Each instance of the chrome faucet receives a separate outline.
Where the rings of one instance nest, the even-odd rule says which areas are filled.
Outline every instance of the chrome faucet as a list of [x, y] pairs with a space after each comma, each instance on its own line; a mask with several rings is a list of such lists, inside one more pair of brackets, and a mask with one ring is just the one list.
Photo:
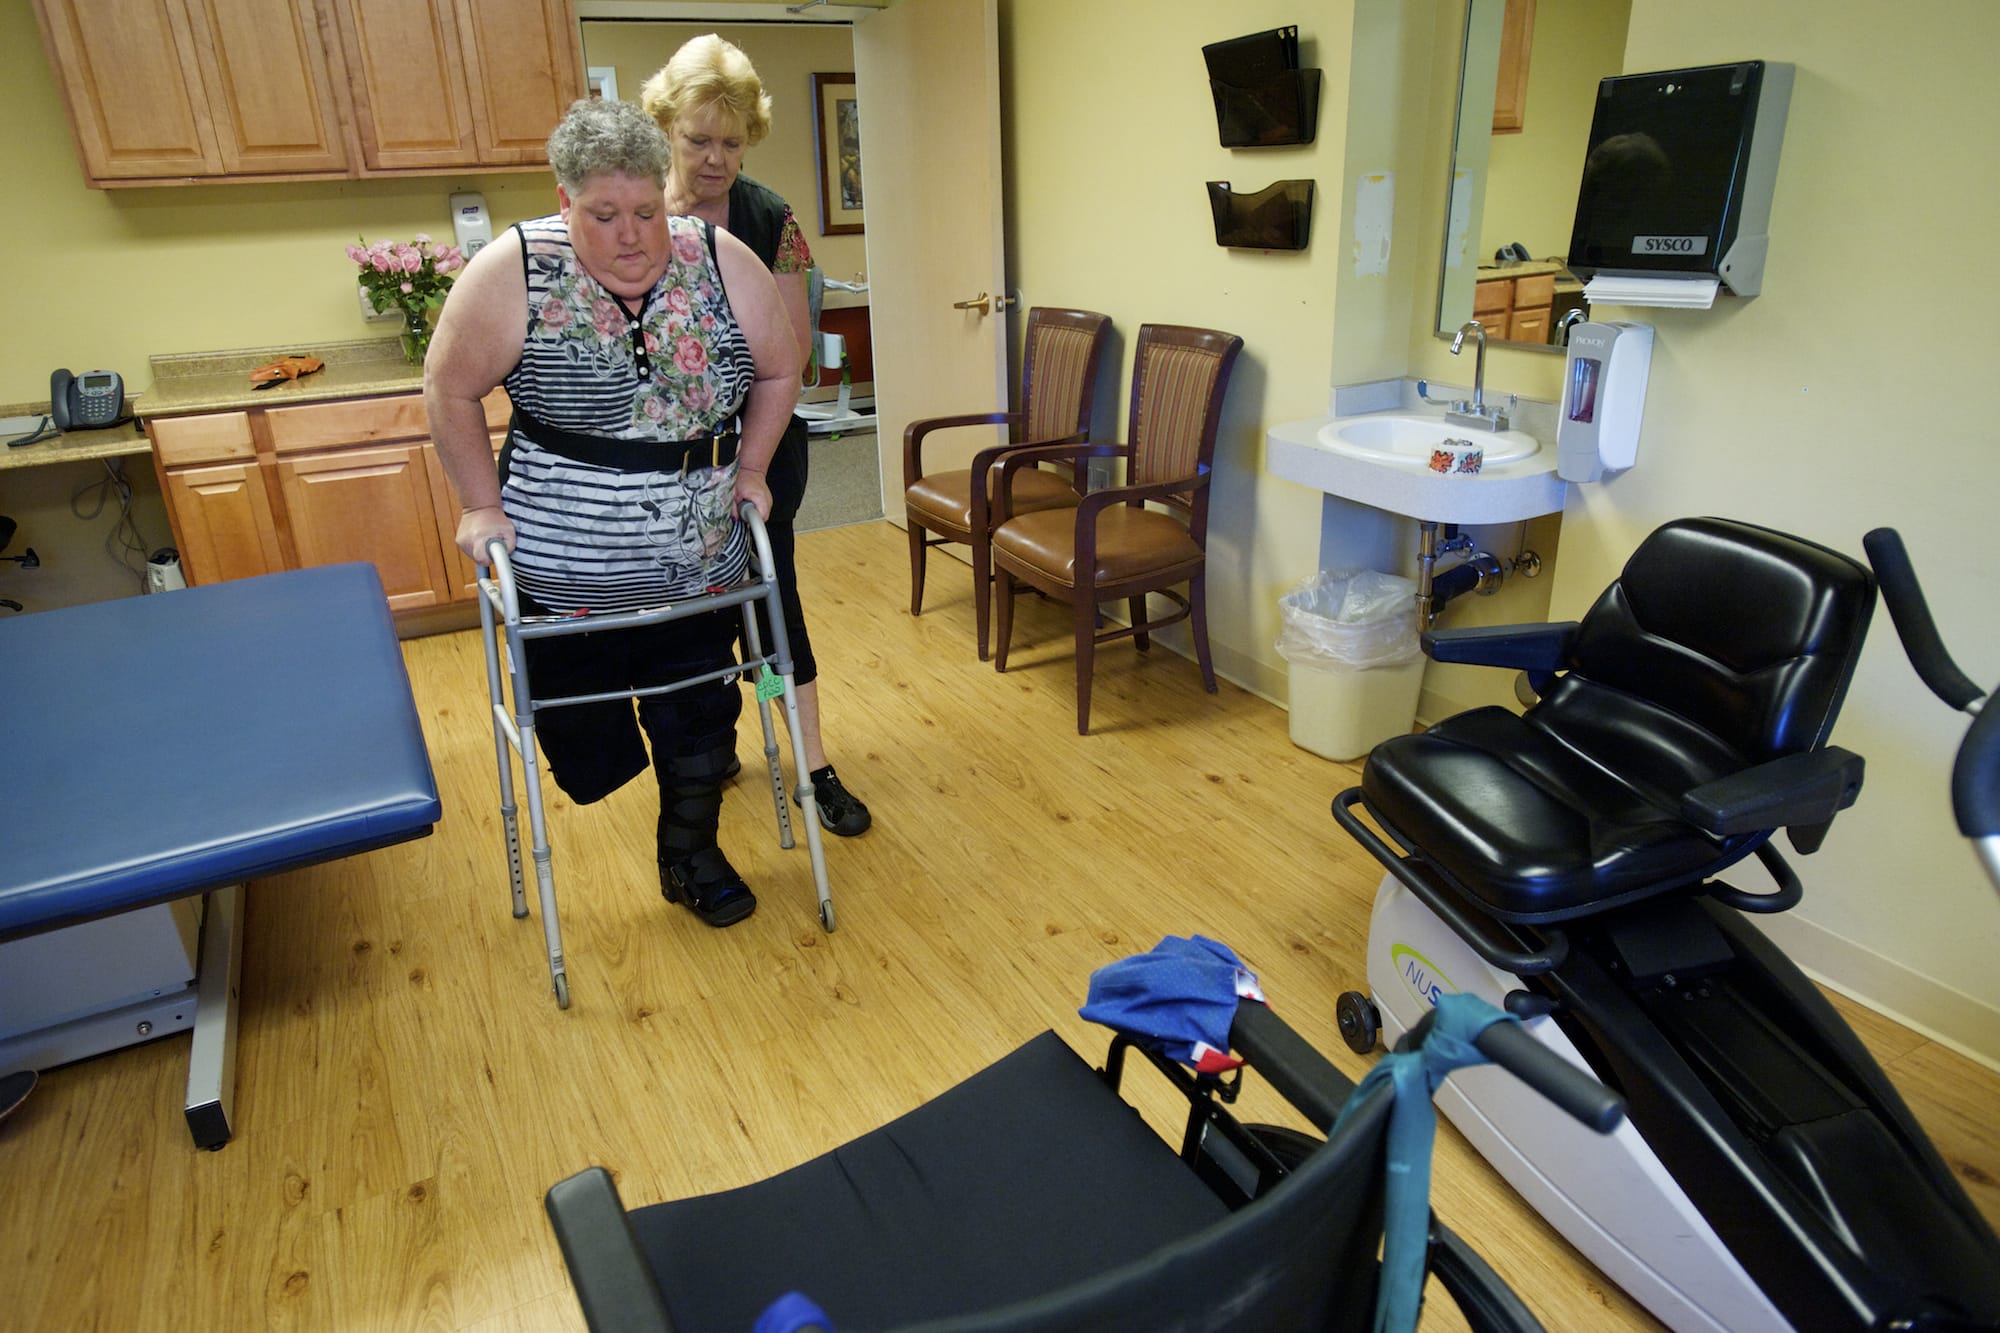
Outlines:
[[1472, 400], [1460, 400], [1450, 405], [1446, 415], [1447, 422], [1496, 432], [1508, 429], [1509, 421], [1507, 414], [1497, 407], [1489, 408], [1484, 404], [1483, 385], [1486, 348], [1486, 330], [1477, 320], [1470, 320], [1461, 326], [1454, 335], [1450, 348], [1451, 354], [1458, 355], [1468, 334], [1477, 338]]
[[1571, 330], [1577, 324], [1587, 320], [1587, 311], [1581, 307], [1575, 307], [1566, 312], [1558, 323], [1556, 335], [1554, 341], [1557, 346], [1567, 346]]

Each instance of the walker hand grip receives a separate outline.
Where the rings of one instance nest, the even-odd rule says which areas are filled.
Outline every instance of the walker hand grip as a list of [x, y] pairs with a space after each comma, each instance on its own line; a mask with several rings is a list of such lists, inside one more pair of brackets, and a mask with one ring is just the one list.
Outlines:
[[1610, 1133], [1625, 1117], [1624, 1099], [1541, 1044], [1517, 1022], [1496, 1022], [1484, 1029], [1474, 1044], [1486, 1055], [1579, 1122], [1599, 1133]]
[[1984, 694], [1958, 667], [1942, 643], [1900, 534], [1887, 526], [1867, 533], [1862, 543], [1877, 577], [1881, 595], [1911, 663], [1924, 683], [1945, 702], [1962, 711]]

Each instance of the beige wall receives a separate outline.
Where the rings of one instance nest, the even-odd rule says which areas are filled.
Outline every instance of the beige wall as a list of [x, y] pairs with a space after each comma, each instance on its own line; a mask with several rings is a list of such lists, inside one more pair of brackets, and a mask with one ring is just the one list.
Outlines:
[[356, 295], [355, 270], [342, 248], [358, 238], [406, 238], [420, 231], [443, 237], [451, 235], [450, 192], [483, 191], [497, 227], [554, 210], [554, 182], [544, 174], [472, 174], [405, 180], [87, 190], [32, 14], [26, 4], [0, 4], [0, 176], [14, 213], [15, 254], [0, 370], [0, 403], [46, 398], [52, 367], [117, 369], [135, 391], [151, 384], [147, 358], [154, 353], [265, 347], [393, 335], [395, 325], [364, 322]]
[[1536, 0], [1525, 120], [1519, 133], [1494, 134], [1490, 139], [1489, 178], [1475, 256], [1488, 263], [1499, 246], [1519, 241], [1537, 258], [1565, 257], [1573, 221], [1580, 170], [1587, 148], [1598, 79], [1621, 71], [1629, 9], [1628, 0]]
[[[2000, 676], [2000, 551], [1986, 535], [2000, 501], [2000, 434], [1984, 391], [2000, 361], [2000, 340], [1987, 314], [2000, 304], [2000, 285], [1980, 234], [2000, 212], [1993, 153], [2000, 117], [1990, 90], [1991, 53], [2000, 49], [2000, 7], [1983, 0], [1929, 0], [1888, 13], [1864, 0], [1634, 0], [1626, 58], [1628, 70], [1664, 69], [1751, 57], [1793, 61], [1797, 71], [1772, 214], [1763, 294], [1704, 312], [1613, 310], [1657, 327], [1639, 466], [1610, 484], [1572, 490], [1553, 602], [1558, 617], [1577, 615], [1647, 531], [1674, 515], [1716, 513], [1766, 523], [1860, 556], [1862, 534], [1881, 524], [1900, 528], [1928, 585], [1945, 634], [1967, 671], [1984, 685]], [[1806, 902], [1770, 926], [1803, 960], [1841, 985], [2000, 1060], [2000, 904], [1947, 815], [1946, 773], [1964, 724], [1916, 683], [1885, 615], [1879, 615], [1834, 740], [1867, 758], [1867, 786], [1818, 855], [1802, 860]]]
[[866, 271], [865, 238], [860, 235], [823, 236], [820, 230], [811, 74], [853, 72], [851, 28], [834, 24], [726, 24], [689, 22], [589, 20], [581, 24], [586, 65], [616, 67], [620, 98], [637, 103], [641, 86], [688, 38], [712, 32], [745, 50], [773, 104], [771, 134], [746, 154], [744, 172], [781, 194], [792, 206], [808, 246], [827, 276], [849, 282]]
[[[1114, 344], [1101, 385], [1099, 437], [1123, 438], [1134, 342], [1142, 322], [1181, 323], [1221, 328], [1245, 339], [1226, 401], [1213, 484], [1208, 589], [1210, 635], [1218, 670], [1249, 687], [1282, 699], [1285, 679], [1275, 652], [1278, 595], [1315, 566], [1321, 497], [1264, 471], [1264, 430], [1275, 421], [1316, 415], [1326, 410], [1335, 327], [1334, 294], [1345, 186], [1340, 169], [1345, 141], [1351, 5], [1325, 4], [1301, 30], [1302, 64], [1324, 70], [1317, 140], [1312, 146], [1234, 150], [1221, 147], [1200, 46], [1207, 42], [1299, 21], [1297, 7], [1261, 0], [1226, 7], [1190, 0], [1003, 0], [1000, 14], [1009, 273], [1028, 303], [1100, 310], [1114, 320]], [[1295, 177], [1317, 181], [1310, 248], [1300, 252], [1235, 251], [1217, 246], [1203, 182], [1224, 179], [1243, 192]]]

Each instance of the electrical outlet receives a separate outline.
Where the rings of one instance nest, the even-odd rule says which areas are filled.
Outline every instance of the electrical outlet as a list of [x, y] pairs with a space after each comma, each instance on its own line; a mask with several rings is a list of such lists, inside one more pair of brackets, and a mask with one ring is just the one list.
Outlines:
[[376, 312], [371, 303], [367, 289], [357, 285], [356, 290], [364, 319], [370, 322], [382, 322], [401, 320], [401, 313], [393, 306], [386, 312]]

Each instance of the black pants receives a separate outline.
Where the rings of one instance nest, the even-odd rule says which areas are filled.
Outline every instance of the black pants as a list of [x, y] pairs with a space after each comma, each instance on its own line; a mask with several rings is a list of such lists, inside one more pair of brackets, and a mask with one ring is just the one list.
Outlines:
[[[773, 501], [772, 512], [766, 524], [793, 667], [794, 686], [803, 686], [817, 678], [817, 666], [799, 599], [795, 559], [796, 538], [793, 524], [809, 480], [808, 441], [805, 421], [793, 416], [770, 463], [767, 478]], [[754, 603], [760, 638], [767, 651], [774, 647], [765, 603]]]
[[[720, 792], [709, 810], [697, 790], [715, 785], [734, 748], [736, 722], [743, 706], [740, 687], [712, 682], [664, 694], [537, 710], [534, 728], [556, 785], [580, 805], [600, 800], [646, 770], [650, 756], [640, 734], [642, 727], [664, 792], [662, 842], [667, 843], [666, 824], [681, 825], [680, 849], [713, 844]], [[734, 662], [734, 642], [741, 626], [740, 611], [732, 608], [657, 625], [527, 640], [525, 645], [530, 686], [536, 700], [669, 684]], [[547, 614], [523, 596], [524, 614]]]

